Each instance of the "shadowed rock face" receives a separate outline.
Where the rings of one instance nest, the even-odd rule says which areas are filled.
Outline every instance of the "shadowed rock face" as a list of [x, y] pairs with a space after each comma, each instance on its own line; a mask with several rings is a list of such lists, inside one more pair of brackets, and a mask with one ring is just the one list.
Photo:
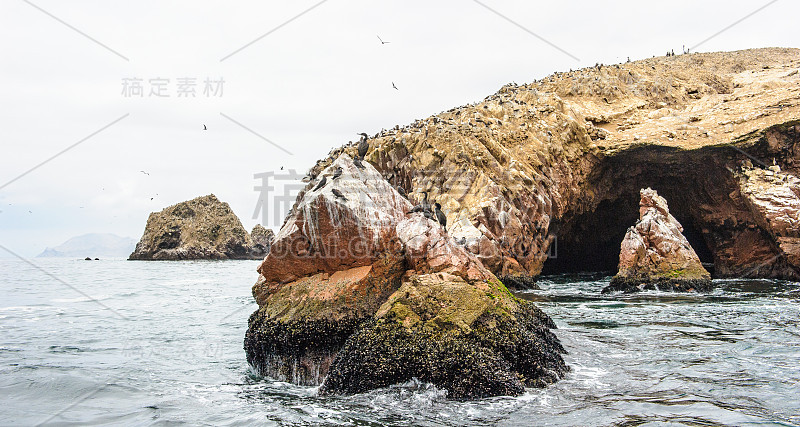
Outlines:
[[250, 237], [227, 203], [221, 202], [213, 194], [200, 197], [168, 207], [160, 212], [150, 214], [143, 234], [129, 260], [177, 260], [200, 259], [250, 259], [264, 257], [252, 253], [253, 244]]
[[252, 291], [260, 307], [250, 318], [244, 344], [248, 361], [261, 374], [301, 384], [322, 386], [321, 393], [354, 393], [418, 377], [447, 389], [450, 397], [461, 398], [523, 393], [523, 386], [542, 386], [558, 379], [568, 370], [560, 355], [564, 350], [550, 330], [555, 324], [531, 304], [514, 298], [502, 283], [472, 254], [452, 240], [438, 223], [420, 213], [406, 214], [413, 206], [395, 191], [369, 163], [359, 170], [345, 153], [320, 173], [327, 176], [340, 166], [344, 173], [314, 192], [318, 182], [309, 182], [276, 238], [270, 252], [258, 269], [260, 276]]
[[[527, 85], [508, 85], [478, 103], [458, 107], [408, 125], [384, 131], [372, 137], [366, 159], [394, 184], [403, 187], [416, 203], [424, 190], [444, 207], [451, 237], [467, 239], [467, 247], [493, 272], [508, 283], [527, 283], [542, 271], [616, 270], [620, 242], [631, 223], [635, 221], [640, 188], [651, 187], [669, 200], [673, 215], [683, 224], [702, 261], [713, 263], [716, 277], [771, 277], [798, 278], [775, 238], [740, 193], [737, 171], [751, 156], [771, 165], [773, 157], [783, 171], [796, 176], [800, 162], [798, 119], [800, 115], [799, 75], [800, 51], [796, 49], [757, 49], [735, 52], [682, 55], [559, 73]], [[333, 160], [329, 156], [309, 172], [314, 177]], [[558, 244], [557, 258], [546, 256], [556, 240]], [[354, 153], [354, 145], [332, 151]]]
[[629, 228], [621, 245], [619, 267], [619, 271], [602, 293], [615, 291], [634, 292], [644, 289], [658, 289], [666, 291], [685, 291], [689, 290], [706, 291], [711, 289], [711, 276], [703, 267], [698, 256], [682, 233], [683, 227], [670, 213], [665, 199], [657, 194], [653, 189], [641, 189], [641, 196], [639, 212], [640, 217], [635, 226]]

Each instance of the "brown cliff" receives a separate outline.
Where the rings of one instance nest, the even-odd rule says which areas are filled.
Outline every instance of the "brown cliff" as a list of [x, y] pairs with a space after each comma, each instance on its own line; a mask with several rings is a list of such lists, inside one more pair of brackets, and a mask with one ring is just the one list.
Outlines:
[[[713, 263], [716, 277], [771, 277], [800, 278], [787, 257], [796, 257], [797, 252], [784, 256], [776, 234], [765, 228], [763, 215], [740, 192], [738, 169], [750, 159], [771, 165], [773, 158], [785, 173], [796, 176], [800, 162], [800, 150], [795, 149], [800, 133], [800, 49], [767, 48], [732, 52], [680, 55], [557, 73], [527, 85], [508, 85], [482, 101], [452, 109], [403, 127], [385, 130], [371, 138], [367, 158], [393, 184], [405, 188], [416, 201], [424, 190], [445, 207], [451, 236], [468, 239], [468, 246], [490, 270], [510, 283], [523, 281], [542, 272], [616, 269], [619, 245], [629, 225], [635, 221], [640, 188], [652, 187], [669, 200], [673, 213], [686, 229], [686, 235], [703, 262]], [[335, 150], [309, 172], [314, 177], [338, 152], [356, 150], [353, 145]], [[548, 249], [558, 238], [558, 255], [548, 260]]]

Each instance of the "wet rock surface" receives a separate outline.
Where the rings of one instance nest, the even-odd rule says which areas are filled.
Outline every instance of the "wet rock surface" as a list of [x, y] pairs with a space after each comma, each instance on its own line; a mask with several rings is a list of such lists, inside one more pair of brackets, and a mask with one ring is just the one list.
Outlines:
[[650, 289], [681, 292], [692, 290], [707, 291], [712, 288], [711, 276], [703, 267], [698, 256], [682, 233], [684, 228], [670, 213], [666, 200], [651, 189], [641, 189], [639, 213], [640, 218], [634, 226], [629, 228], [621, 245], [619, 267], [617, 274], [613, 277], [609, 286], [603, 289], [603, 293], [622, 291], [627, 293]]
[[133, 253], [129, 256], [129, 260], [181, 260], [204, 259], [257, 259], [264, 256], [253, 253], [253, 243], [249, 235], [228, 204], [219, 200], [212, 194], [180, 203], [150, 214], [144, 232]]
[[531, 303], [515, 299], [497, 279], [471, 283], [446, 272], [412, 277], [385, 302], [372, 321], [348, 340], [334, 361], [320, 390], [321, 394], [338, 393], [357, 393], [417, 378], [447, 390], [449, 398], [477, 398], [501, 395], [518, 395], [524, 392], [524, 387], [542, 387], [559, 379], [568, 369], [560, 355], [564, 350], [550, 329], [555, 327], [551, 320]]

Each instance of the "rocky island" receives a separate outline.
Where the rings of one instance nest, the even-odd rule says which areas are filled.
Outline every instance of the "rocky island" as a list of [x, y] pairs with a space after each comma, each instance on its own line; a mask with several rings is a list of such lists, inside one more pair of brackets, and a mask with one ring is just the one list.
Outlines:
[[[260, 277], [252, 292], [260, 307], [250, 318], [245, 344], [248, 361], [262, 374], [306, 385], [322, 385], [320, 393], [354, 393], [417, 378], [447, 389], [451, 397], [479, 397], [522, 393], [525, 386], [540, 386], [557, 380], [568, 369], [560, 355], [564, 350], [550, 330], [556, 325], [530, 302], [519, 300], [473, 255], [449, 238], [440, 224], [419, 213], [406, 214], [413, 208], [369, 163], [358, 169], [346, 153], [321, 172], [328, 183], [317, 191], [313, 182], [303, 192], [284, 226], [276, 236], [270, 253], [259, 268]], [[342, 172], [338, 178], [328, 179], [338, 167]]]
[[[530, 84], [510, 84], [481, 101], [372, 135], [367, 146], [350, 144], [335, 149], [311, 169], [305, 187], [262, 264], [252, 293], [260, 308], [250, 318], [245, 343], [248, 362], [260, 373], [299, 384], [320, 385], [321, 394], [360, 392], [417, 377], [446, 389], [449, 397], [464, 398], [521, 393], [524, 387], [550, 384], [568, 371], [552, 320], [532, 304], [515, 298], [505, 286], [527, 286], [543, 273], [620, 270], [619, 277], [645, 277], [641, 255], [663, 243], [680, 250], [680, 257], [666, 256], [653, 278], [671, 274], [684, 281], [665, 281], [674, 291], [703, 290], [711, 277], [701, 264], [713, 266], [713, 276], [800, 279], [800, 201], [796, 178], [800, 164], [800, 74], [800, 49], [769, 48], [733, 52], [671, 56], [557, 73]], [[421, 213], [408, 213], [412, 205], [439, 202], [447, 226]], [[628, 227], [638, 222], [657, 229], [659, 238], [644, 239], [650, 230]], [[547, 256], [557, 241], [557, 255]]]
[[256, 245], [227, 203], [219, 201], [216, 196], [212, 194], [170, 206], [159, 212], [150, 214], [144, 232], [133, 253], [129, 256], [129, 260], [181, 260], [204, 259], [262, 259], [269, 250], [270, 233], [258, 225], [254, 230], [259, 240]]

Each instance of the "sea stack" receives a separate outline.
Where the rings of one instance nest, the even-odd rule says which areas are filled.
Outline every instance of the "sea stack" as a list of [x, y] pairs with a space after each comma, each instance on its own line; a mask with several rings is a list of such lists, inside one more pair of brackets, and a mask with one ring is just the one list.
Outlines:
[[[315, 192], [311, 183], [301, 192], [289, 218], [277, 234], [269, 254], [258, 269], [260, 276], [252, 291], [259, 309], [250, 316], [244, 344], [248, 362], [262, 375], [299, 384], [320, 386], [320, 395], [358, 393], [418, 378], [447, 390], [449, 398], [472, 398], [523, 394], [526, 387], [541, 387], [558, 380], [569, 370], [561, 356], [565, 351], [552, 331], [555, 323], [531, 302], [518, 299], [476, 257], [447, 237], [441, 225], [420, 213], [406, 214], [412, 207], [370, 163], [364, 163], [364, 170], [357, 168], [347, 154], [342, 154], [323, 173], [343, 168], [342, 179]], [[333, 194], [336, 189], [347, 201]]]
[[666, 200], [649, 187], [640, 191], [639, 219], [635, 226], [629, 228], [621, 244], [619, 270], [603, 293], [618, 291], [629, 293], [650, 289], [658, 289], [664, 291], [707, 291], [713, 289], [710, 275], [703, 267], [699, 258], [683, 234], [683, 226], [670, 214]]
[[128, 260], [182, 260], [205, 259], [258, 259], [264, 255], [253, 255], [253, 243], [249, 235], [228, 204], [217, 199], [215, 195], [211, 194], [170, 206], [159, 212], [150, 214], [143, 235]]

